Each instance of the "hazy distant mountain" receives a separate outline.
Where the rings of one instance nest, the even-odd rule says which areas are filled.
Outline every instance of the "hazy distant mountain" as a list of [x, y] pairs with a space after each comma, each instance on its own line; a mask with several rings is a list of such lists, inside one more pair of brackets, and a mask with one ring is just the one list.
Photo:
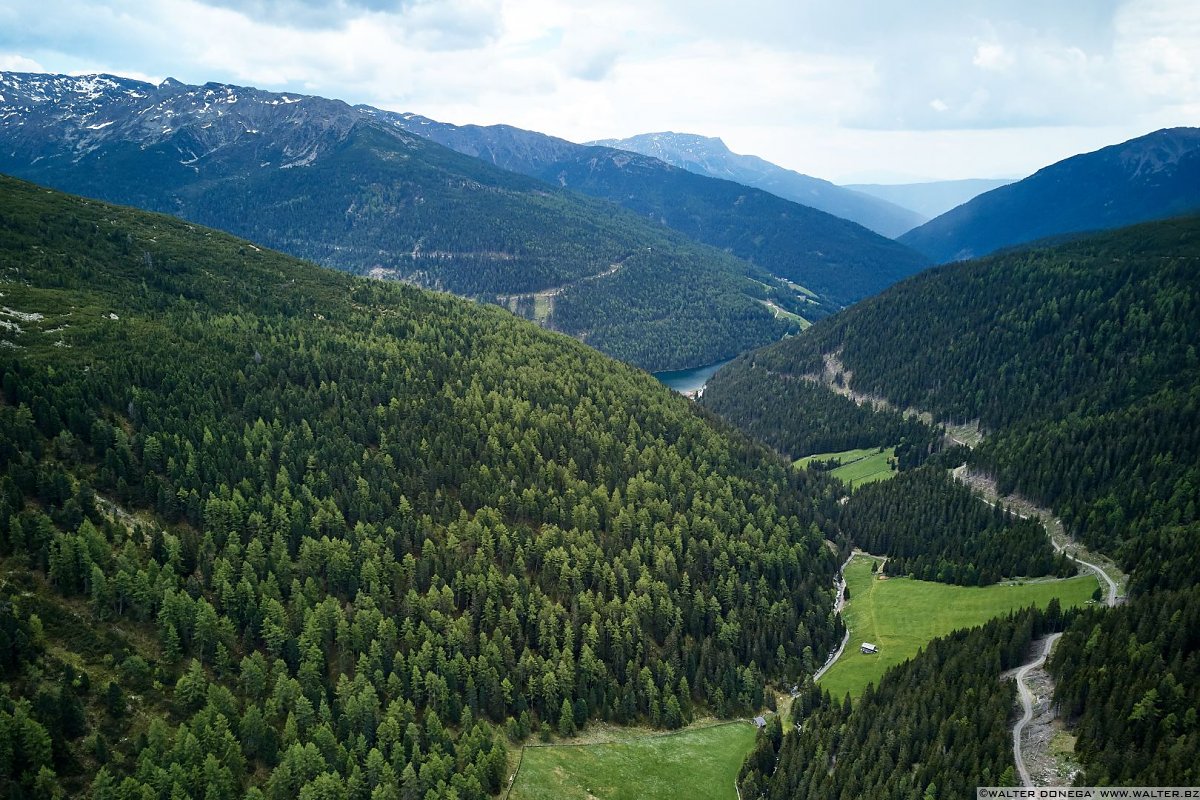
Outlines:
[[741, 259], [699, 244], [617, 207], [470, 158], [405, 131], [373, 112], [334, 100], [211, 83], [192, 87], [169, 79], [158, 86], [115, 77], [0, 73], [0, 171], [67, 191], [178, 215], [332, 267], [398, 279], [500, 303], [647, 369], [664, 369], [711, 363], [798, 328], [798, 321], [780, 312], [812, 306], [807, 296]]
[[918, 213], [928, 220], [970, 200], [983, 193], [1012, 183], [1014, 179], [965, 179], [956, 180], [898, 184], [844, 184], [845, 188], [873, 196]]
[[398, 127], [436, 142], [463, 154], [478, 158], [504, 169], [530, 175], [539, 174], [551, 165], [573, 158], [590, 147], [552, 136], [507, 125], [482, 126], [469, 124], [461, 125], [437, 121], [417, 114], [380, 111], [366, 106], [359, 107], [380, 116]]
[[[508, 126], [458, 126], [411, 114], [371, 111], [419, 135], [493, 164], [619, 204], [656, 223], [666, 225], [699, 242], [718, 247], [803, 286], [834, 306], [849, 304], [877, 292], [927, 265], [927, 260], [900, 244], [849, 221], [744, 184], [700, 175], [627, 150], [575, 144], [553, 137]], [[801, 309], [810, 318], [825, 308]]]
[[735, 181], [858, 223], [885, 236], [894, 238], [925, 221], [921, 215], [887, 201], [838, 186], [828, 181], [816, 178], [781, 167], [756, 156], [735, 154], [718, 138], [682, 133], [662, 132], [643, 134], [624, 139], [598, 140], [590, 144], [613, 147], [655, 157], [675, 166], [703, 175]]
[[900, 240], [940, 262], [980, 256], [1008, 246], [1067, 233], [1106, 229], [1178, 215], [1200, 209], [1200, 128], [1165, 129], [1090, 153], [1075, 156], [1042, 169], [1030, 177], [986, 193], [905, 234]]

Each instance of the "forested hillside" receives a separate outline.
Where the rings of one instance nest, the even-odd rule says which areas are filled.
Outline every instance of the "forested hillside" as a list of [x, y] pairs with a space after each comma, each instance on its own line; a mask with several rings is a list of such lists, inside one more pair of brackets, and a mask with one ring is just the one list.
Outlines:
[[800, 284], [836, 307], [856, 302], [924, 268], [929, 262], [915, 251], [846, 220], [732, 181], [700, 176], [679, 168], [664, 170], [651, 158], [602, 148], [593, 148], [544, 169], [538, 177], [620, 204], [643, 217], [659, 221], [693, 239], [727, 251], [760, 266], [772, 274]]
[[774, 314], [766, 300], [787, 308], [810, 305], [803, 294], [756, 267], [606, 203], [483, 163], [408, 133], [376, 115], [335, 100], [219, 84], [189, 86], [169, 80], [159, 86], [106, 76], [69, 77], [0, 72], [0, 171], [55, 188], [180, 216], [334, 268], [400, 280], [500, 303], [650, 370], [690, 367], [722, 360], [798, 329], [796, 320]]
[[[987, 436], [972, 451], [961, 450], [973, 468], [997, 476], [1001, 493], [1016, 490], [1057, 512], [1072, 535], [1115, 557], [1130, 575], [1129, 606], [1079, 617], [1069, 626], [1050, 666], [1058, 682], [1056, 698], [1068, 724], [1078, 726], [1082, 784], [1189, 785], [1198, 778], [1195, 767], [1200, 738], [1194, 707], [1197, 596], [1196, 544], [1200, 539], [1195, 487], [1200, 484], [1200, 289], [1200, 217], [1137, 226], [1056, 246], [1016, 252], [930, 270], [815, 326], [803, 335], [745, 356], [716, 375], [704, 402], [722, 401], [727, 418], [749, 430], [766, 425], [781, 442], [791, 436], [789, 416], [755, 411], [795, 384], [837, 363], [840, 380], [859, 393], [931, 412], [936, 420], [979, 420]], [[923, 482], [914, 474], [858, 492], [846, 505], [851, 536], [889, 551], [920, 545], [907, 565], [910, 572], [941, 548], [939, 536], [916, 541], [908, 529], [927, 502], [906, 505], [916, 490], [896, 481]], [[795, 762], [772, 783], [796, 788], [810, 768]], [[801, 434], [818, 427], [801, 412], [791, 412]], [[905, 713], [910, 700], [897, 696], [882, 714]], [[953, 725], [954, 713], [936, 714], [929, 725]], [[725, 381], [743, 395], [734, 402], [723, 396]], [[994, 539], [965, 549], [981, 558]], [[970, 741], [1003, 729], [997, 719]], [[1000, 668], [980, 663], [969, 669], [986, 670], [993, 681]], [[857, 750], [839, 757], [837, 765], [860, 758]], [[848, 774], [837, 786], [851, 786], [857, 777]], [[854, 419], [848, 412], [842, 421], [849, 431]]]
[[742, 713], [759, 705], [766, 681], [797, 679], [804, 649], [826, 653], [839, 638], [829, 588], [838, 559], [822, 540], [835, 500], [828, 482], [791, 469], [643, 374], [492, 307], [327, 271], [178, 220], [79, 199], [0, 178], [0, 376], [0, 765], [9, 797], [404, 798], [482, 798], [505, 778], [505, 735], [517, 741], [544, 725], [567, 735], [595, 718], [676, 727], [698, 712]]
[[979, 420], [989, 435], [970, 455], [973, 464], [999, 475], [1002, 491], [1016, 489], [1057, 510], [1072, 533], [1099, 549], [1117, 552], [1129, 567], [1153, 560], [1135, 542], [1162, 525], [1195, 523], [1194, 487], [1200, 484], [1200, 332], [1200, 217], [1138, 226], [1056, 247], [1039, 248], [930, 270], [813, 327], [806, 333], [746, 356], [715, 375], [704, 400], [716, 404], [726, 380], [738, 386], [741, 396], [726, 417], [751, 431], [780, 412], [758, 412], [767, 398], [790, 391], [790, 377], [821, 372], [826, 354], [837, 354], [851, 389], [884, 397], [899, 407], [916, 406], [943, 420]]
[[[681, 232], [689, 238], [725, 250], [812, 291], [818, 297], [794, 310], [810, 319], [862, 299], [925, 267], [929, 261], [914, 251], [849, 220], [863, 217], [880, 218], [875, 207], [889, 205], [815, 179], [806, 179], [820, 186], [822, 193], [807, 192], [798, 197], [753, 187], [732, 174], [715, 177], [669, 164], [654, 157], [612, 147], [577, 145], [538, 133], [505, 126], [457, 126], [412, 115], [379, 114], [408, 130], [502, 167], [619, 204], [644, 218]], [[842, 202], [820, 203], [823, 191], [839, 197]], [[915, 219], [904, 224], [892, 219], [886, 226], [917, 224]]]
[[743, 767], [738, 786], [743, 798], [765, 797], [770, 799], [864, 797], [899, 800], [973, 797], [977, 786], [1016, 786], [1007, 721], [1017, 694], [1013, 682], [997, 680], [1000, 673], [1022, 663], [1033, 638], [1061, 628], [1063, 618], [1054, 600], [1046, 613], [1032, 609], [936, 640], [913, 659], [891, 669], [854, 704], [810, 688], [797, 698], [794, 712], [804, 725], [772, 740], [763, 736]]
[[795, 459], [809, 455], [860, 448], [896, 446], [900, 467], [915, 465], [923, 459], [940, 436], [935, 428], [913, 416], [906, 417], [898, 411], [871, 408], [797, 375], [774, 372], [759, 365], [758, 358], [767, 351], [758, 350], [741, 356], [717, 372], [704, 388], [703, 405], [733, 422], [752, 436]]
[[1019, 519], [1000, 507], [992, 507], [982, 503], [969, 488], [953, 480], [943, 469], [933, 465], [901, 473], [891, 481], [869, 484], [856, 490], [842, 508], [838, 522], [856, 545], [871, 553], [889, 555], [884, 566], [884, 574], [964, 585], [983, 585], [996, 582], [1004, 577], [1071, 576], [1077, 569], [1064, 556], [1055, 554], [1039, 519]]
[[1200, 778], [1200, 724], [1196, 723], [1200, 707], [1200, 643], [1195, 632], [1200, 631], [1200, 588], [1194, 585], [1185, 590], [1157, 592], [1144, 601], [1086, 617], [1070, 627], [1052, 654], [1051, 667], [1058, 679], [1054, 700], [1067, 718], [1076, 720], [1077, 751], [1086, 757], [1088, 782], [1101, 785], [1195, 785]]
[[1200, 129], [1181, 127], [1164, 129], [1092, 152], [1076, 155], [1038, 170], [1034, 175], [979, 196], [904, 234], [900, 240], [940, 263], [986, 255], [1001, 249], [1050, 237], [1109, 229], [1200, 211]]

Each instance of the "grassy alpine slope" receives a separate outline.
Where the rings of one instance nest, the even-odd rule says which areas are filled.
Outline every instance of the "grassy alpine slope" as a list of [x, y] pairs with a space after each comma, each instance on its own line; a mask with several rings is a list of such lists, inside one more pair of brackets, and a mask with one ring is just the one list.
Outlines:
[[838, 466], [828, 470], [828, 474], [845, 482], [851, 487], [881, 480], [887, 480], [896, 474], [892, 465], [895, 454], [895, 447], [881, 448], [859, 448], [840, 452], [816, 454], [799, 459], [795, 463], [796, 468], [809, 468], [813, 462], [837, 462]]
[[645, 374], [494, 308], [324, 270], [185, 222], [68, 196], [0, 178], [0, 338], [0, 631], [11, 645], [0, 662], [0, 762], [14, 796], [281, 798], [331, 796], [483, 798], [504, 779], [507, 746], [546, 724], [565, 735], [597, 719], [677, 728], [700, 707], [722, 716], [760, 706], [765, 680], [798, 676], [800, 647], [827, 650], [836, 639], [828, 588], [836, 565], [819, 532], [833, 500], [829, 488], [710, 420]]
[[685, 797], [701, 800], [732, 800], [736, 796], [734, 785], [738, 771], [755, 738], [755, 728], [746, 721], [692, 729], [668, 735], [649, 736], [592, 744], [525, 748], [519, 773], [509, 796], [512, 800], [658, 800]]
[[862, 797], [883, 798], [956, 798], [973, 795], [976, 786], [1015, 786], [1009, 719], [1016, 696], [1014, 681], [998, 679], [1001, 672], [1022, 664], [1034, 638], [1062, 628], [1065, 615], [1050, 607], [1044, 612], [1032, 608], [933, 640], [920, 655], [889, 669], [880, 681], [867, 687], [857, 702], [836, 699], [816, 689], [803, 689], [791, 708], [804, 725], [777, 736], [759, 737], [739, 776], [740, 796], [787, 800], [794, 798]]
[[[851, 597], [844, 610], [846, 624], [850, 631], [850, 641], [840, 658], [820, 680], [819, 687], [839, 701], [846, 693], [857, 699], [869, 683], [877, 683], [887, 669], [909, 660], [932, 640], [958, 630], [981, 625], [989, 620], [1032, 605], [1044, 608], [1056, 597], [1063, 609], [1084, 605], [1098, 586], [1096, 578], [1089, 574], [1063, 580], [1044, 580], [998, 584], [986, 587], [964, 587], [907, 578], [879, 579], [879, 573], [871, 572], [872, 557], [856, 557], [844, 570]], [[880, 652], [873, 655], [863, 654], [859, 648], [862, 641], [879, 645]]]

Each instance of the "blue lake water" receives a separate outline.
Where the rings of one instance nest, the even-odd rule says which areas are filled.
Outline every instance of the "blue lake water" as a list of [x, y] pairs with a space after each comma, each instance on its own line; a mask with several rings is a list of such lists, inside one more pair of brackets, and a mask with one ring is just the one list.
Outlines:
[[653, 373], [654, 377], [667, 386], [681, 393], [688, 394], [693, 394], [701, 390], [715, 372], [732, 360], [730, 359], [712, 364], [685, 370], [668, 371]]

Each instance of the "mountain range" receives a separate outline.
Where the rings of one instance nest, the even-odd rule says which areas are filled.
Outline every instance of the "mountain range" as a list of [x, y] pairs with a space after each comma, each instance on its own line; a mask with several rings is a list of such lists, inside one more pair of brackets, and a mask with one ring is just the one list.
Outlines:
[[[561, 139], [508, 126], [458, 126], [415, 115], [379, 113], [409, 131], [492, 164], [621, 205], [647, 220], [672, 228], [694, 240], [731, 253], [804, 288], [835, 308], [862, 299], [923, 268], [927, 262], [914, 252], [851, 221], [731, 179], [708, 177], [648, 156], [612, 147], [577, 145]], [[821, 315], [823, 308], [814, 308], [809, 316]]]
[[858, 223], [887, 237], [895, 238], [929, 218], [892, 202], [778, 166], [757, 156], [733, 153], [720, 138], [685, 133], [659, 132], [642, 134], [627, 138], [598, 140], [590, 143], [648, 155], [697, 174], [735, 181]]
[[[158, 85], [116, 77], [0, 73], [0, 171], [57, 188], [184, 217], [323, 264], [496, 302], [650, 370], [713, 362], [772, 340], [925, 266], [925, 258], [849, 222], [732, 184], [703, 180], [646, 158], [627, 171], [621, 157], [610, 159], [614, 186], [644, 198], [633, 213], [514, 171], [518, 158], [473, 159], [409, 132], [414, 118], [329, 99], [213, 83], [194, 87], [169, 79]], [[565, 152], [578, 161], [585, 148], [535, 134], [506, 130], [529, 169]], [[599, 180], [591, 183], [600, 196], [614, 196]]]
[[1013, 183], [1013, 179], [963, 179], [955, 180], [889, 184], [846, 184], [845, 188], [876, 197], [916, 212], [924, 217], [922, 223], [943, 214], [983, 193]]
[[[755, 188], [610, 146], [581, 145], [506, 126], [458, 126], [333, 100], [223, 85], [0, 73], [0, 169], [89, 194], [87, 198], [0, 175], [0, 789], [7, 798], [477, 799], [523, 793], [513, 768], [531, 737], [565, 744], [596, 723], [675, 730], [703, 717], [752, 718], [734, 791], [742, 798], [945, 797], [1025, 781], [1016, 690], [1037, 662], [1043, 703], [1071, 735], [1037, 743], [1048, 757], [1066, 740], [1075, 784], [1188, 786], [1200, 783], [1200, 325], [1200, 214], [1087, 233], [1130, 217], [1177, 215], [1195, 201], [1197, 130], [1173, 129], [1075, 158], [979, 196], [905, 236], [987, 256], [922, 269], [930, 259], [855, 223]], [[689, 793], [683, 783], [716, 773], [675, 762], [614, 771], [620, 787], [552, 765], [547, 796]], [[936, 640], [913, 620], [942, 615], [937, 583], [983, 586], [1040, 604]], [[597, 348], [645, 368], [690, 365], [739, 352], [693, 403]], [[851, 488], [838, 475], [851, 448], [877, 463]], [[822, 665], [861, 670], [845, 695]], [[902, 619], [874, 618], [882, 586]], [[620, 738], [661, 755], [661, 737]], [[694, 747], [684, 758], [714, 760], [713, 748]], [[340, 272], [271, 249], [271, 242]], [[583, 746], [554, 751], [590, 759]]]
[[1028, 178], [987, 192], [901, 236], [899, 240], [939, 262], [982, 256], [1000, 249], [1059, 235], [1115, 228], [1139, 222], [1184, 214], [1200, 209], [1200, 128], [1174, 128], [1165, 129], [1090, 153], [1081, 154], [1043, 168]]

